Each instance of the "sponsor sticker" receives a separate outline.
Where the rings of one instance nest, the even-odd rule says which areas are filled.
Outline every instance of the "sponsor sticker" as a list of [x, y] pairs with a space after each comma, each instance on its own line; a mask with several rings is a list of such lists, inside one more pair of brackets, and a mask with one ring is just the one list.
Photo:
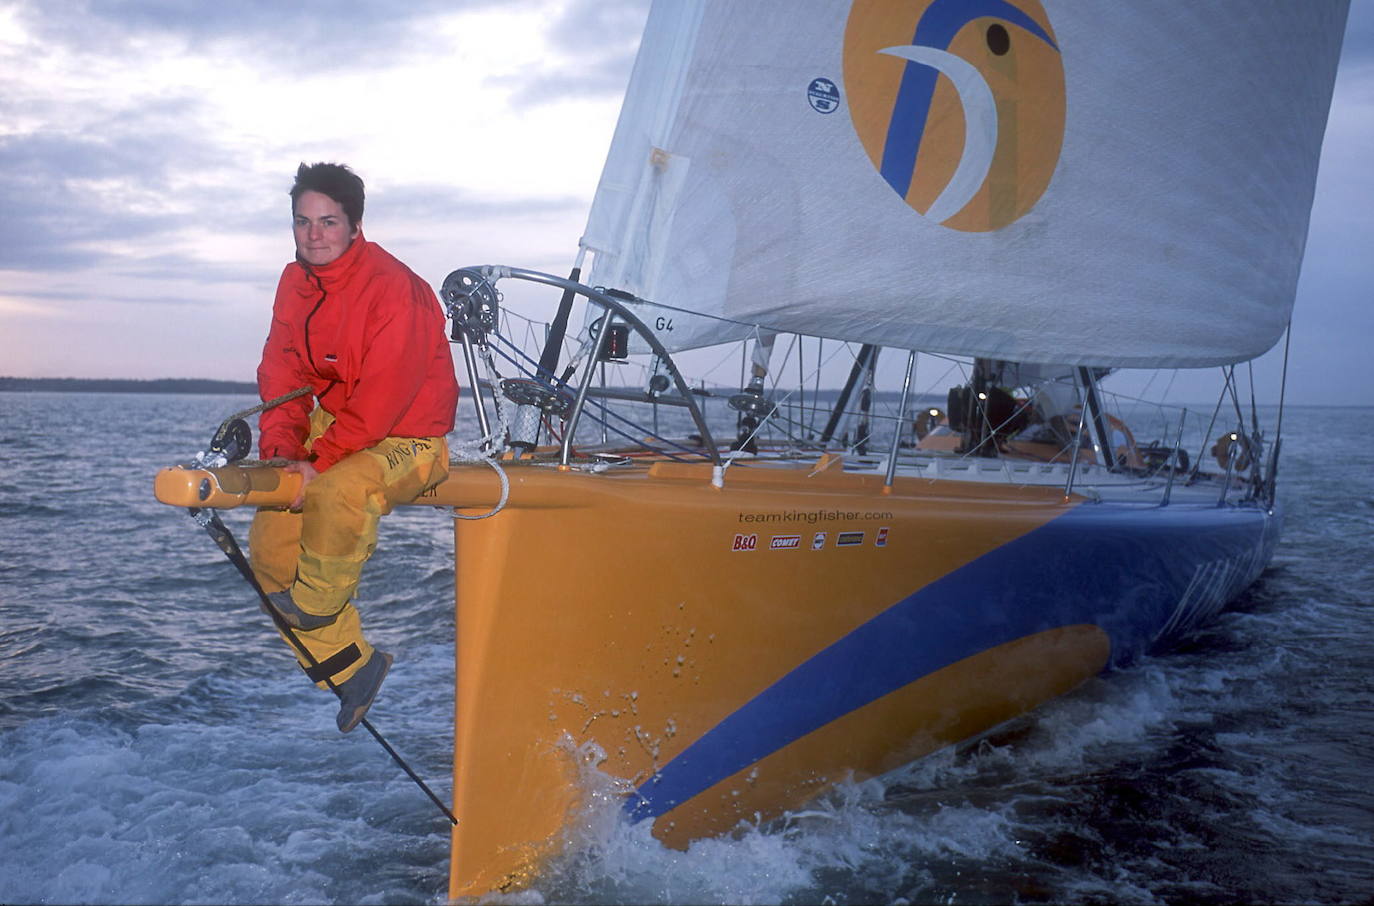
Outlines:
[[852, 531], [848, 532], [842, 532], [838, 534], [836, 545], [840, 547], [849, 546], [856, 546], [864, 544], [865, 533], [861, 531]]
[[839, 106], [840, 94], [833, 80], [825, 78], [816, 78], [811, 81], [807, 91], [809, 105], [819, 113], [826, 114], [833, 113]]
[[757, 549], [758, 538], [757, 534], [735, 534], [732, 549], [734, 551], [752, 551]]
[[812, 541], [812, 550], [820, 550], [824, 548], [827, 537], [827, 532], [818, 532], [814, 534]]
[[770, 549], [775, 550], [791, 550], [800, 548], [801, 535], [779, 535], [772, 537], [770, 544]]
[[879, 527], [875, 540], [875, 545], [878, 547], [882, 547], [886, 546], [889, 529], [888, 527]]

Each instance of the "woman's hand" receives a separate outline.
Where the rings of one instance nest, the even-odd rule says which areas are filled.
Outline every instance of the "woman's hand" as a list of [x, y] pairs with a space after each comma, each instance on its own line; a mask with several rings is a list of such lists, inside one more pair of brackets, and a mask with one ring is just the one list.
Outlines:
[[290, 510], [297, 511], [303, 507], [305, 487], [319, 475], [312, 463], [305, 461], [292, 461], [283, 466], [284, 471], [301, 475], [302, 479], [299, 491], [290, 506]]

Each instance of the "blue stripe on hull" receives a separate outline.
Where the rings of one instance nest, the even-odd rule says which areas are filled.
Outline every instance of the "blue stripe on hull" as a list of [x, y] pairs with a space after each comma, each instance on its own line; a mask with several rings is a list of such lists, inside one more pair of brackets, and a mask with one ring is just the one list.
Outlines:
[[1268, 562], [1278, 531], [1278, 517], [1255, 509], [1193, 506], [1139, 507], [1092, 504], [1080, 506], [914, 592], [786, 674], [667, 763], [624, 806], [634, 820], [658, 817], [735, 773], [834, 720], [957, 661], [1044, 630], [1084, 623], [1099, 625], [1112, 640], [1111, 667], [1128, 662], [1147, 650], [1166, 626], [1177, 632], [1190, 627], [1170, 618], [1187, 609], [1203, 617], [1239, 593]]

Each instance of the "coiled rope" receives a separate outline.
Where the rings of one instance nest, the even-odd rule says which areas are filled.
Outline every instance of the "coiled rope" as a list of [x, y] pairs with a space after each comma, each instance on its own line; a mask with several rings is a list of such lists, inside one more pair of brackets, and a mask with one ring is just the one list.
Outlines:
[[[490, 348], [484, 344], [479, 347], [481, 357], [486, 364], [489, 384], [492, 388], [497, 416], [496, 429], [486, 436], [470, 442], [460, 442], [449, 449], [451, 453], [458, 462], [486, 464], [496, 472], [501, 486], [501, 492], [497, 503], [486, 513], [470, 515], [454, 512], [454, 518], [464, 520], [481, 520], [495, 515], [503, 509], [509, 500], [510, 480], [497, 458], [506, 451], [509, 421], [504, 397], [500, 390], [500, 378]], [[481, 394], [480, 387], [472, 390], [476, 393]]]

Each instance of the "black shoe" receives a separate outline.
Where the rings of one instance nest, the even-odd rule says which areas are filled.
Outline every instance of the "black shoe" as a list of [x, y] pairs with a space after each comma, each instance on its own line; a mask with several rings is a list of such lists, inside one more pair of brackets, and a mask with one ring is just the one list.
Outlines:
[[348, 733], [361, 721], [373, 702], [393, 661], [393, 655], [375, 649], [369, 660], [346, 681], [338, 685], [340, 700], [340, 709], [337, 716], [337, 724], [340, 732]]
[[332, 615], [322, 616], [306, 613], [297, 606], [291, 596], [290, 589], [268, 593], [268, 598], [274, 610], [292, 627], [308, 631], [318, 629], [331, 624], [338, 618], [338, 612]]

